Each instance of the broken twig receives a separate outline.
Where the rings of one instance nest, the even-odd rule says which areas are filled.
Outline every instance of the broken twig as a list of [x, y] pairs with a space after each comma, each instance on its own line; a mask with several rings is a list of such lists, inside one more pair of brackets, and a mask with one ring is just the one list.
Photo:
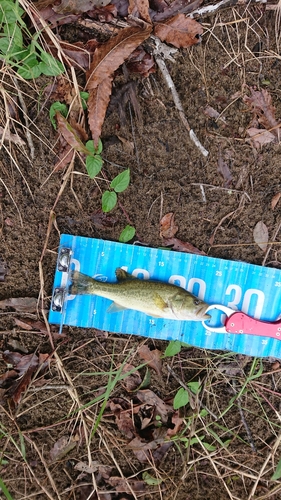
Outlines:
[[187, 119], [182, 105], [180, 99], [179, 95], [175, 87], [174, 83], [166, 66], [164, 59], [168, 59], [173, 62], [176, 62], [172, 56], [177, 50], [176, 49], [172, 49], [165, 44], [161, 42], [157, 37], [152, 36], [155, 46], [153, 53], [156, 62], [165, 80], [167, 85], [171, 91], [175, 105], [179, 113], [182, 122], [189, 133], [190, 138], [203, 155], [203, 156], [207, 157], [209, 153], [204, 147], [201, 143], [193, 130], [190, 126]]

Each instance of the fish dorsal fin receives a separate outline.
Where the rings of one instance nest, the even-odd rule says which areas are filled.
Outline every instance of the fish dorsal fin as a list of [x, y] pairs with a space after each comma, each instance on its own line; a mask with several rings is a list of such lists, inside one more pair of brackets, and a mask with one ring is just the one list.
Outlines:
[[155, 293], [153, 297], [154, 304], [155, 304], [157, 308], [158, 308], [162, 311], [163, 311], [168, 308], [168, 305], [158, 293]]
[[126, 310], [127, 308], [118, 304], [114, 302], [108, 307], [108, 308], [106, 312], [109, 313], [114, 313]]
[[121, 268], [117, 268], [115, 272], [116, 277], [118, 281], [123, 281], [127, 280], [138, 279], [123, 269]]

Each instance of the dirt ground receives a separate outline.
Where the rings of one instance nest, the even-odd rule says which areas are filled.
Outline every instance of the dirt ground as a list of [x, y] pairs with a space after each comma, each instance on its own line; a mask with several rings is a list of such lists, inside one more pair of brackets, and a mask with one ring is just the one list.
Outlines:
[[[135, 240], [153, 247], [160, 247], [159, 220], [165, 213], [174, 212], [179, 229], [177, 236], [213, 256], [262, 265], [265, 253], [253, 243], [253, 228], [260, 219], [267, 225], [270, 239], [279, 240], [280, 204], [272, 211], [271, 203], [273, 196], [281, 191], [280, 175], [281, 149], [278, 143], [269, 143], [257, 152], [245, 134], [253, 116], [241, 97], [250, 93], [249, 87], [266, 88], [271, 94], [278, 122], [281, 116], [280, 81], [281, 59], [276, 43], [275, 11], [264, 11], [262, 6], [227, 8], [219, 15], [202, 19], [205, 31], [201, 45], [178, 51], [175, 63], [166, 62], [190, 124], [209, 153], [206, 159], [191, 142], [176, 109], [170, 92], [158, 70], [146, 79], [130, 76], [129, 81], [134, 82], [142, 120], [136, 118], [132, 103], [125, 106], [126, 122], [121, 124], [118, 106], [110, 106], [102, 132], [104, 169], [109, 180], [124, 168], [131, 168], [131, 182], [129, 188], [118, 196], [121, 203], [107, 218], [107, 222], [97, 223], [94, 215], [101, 209], [101, 191], [107, 183], [101, 179], [99, 186], [85, 175], [85, 170], [77, 158], [74, 173], [67, 183], [54, 210], [54, 221], [47, 240], [50, 215], [63, 181], [64, 171], [52, 172], [56, 159], [54, 152], [56, 134], [50, 123], [48, 112], [50, 104], [41, 93], [48, 79], [38, 79], [34, 85], [20, 84], [32, 123], [31, 130], [36, 153], [32, 160], [28, 148], [5, 144], [0, 153], [0, 257], [7, 272], [0, 286], [0, 300], [15, 297], [38, 297], [42, 290], [46, 309], [50, 303], [60, 232], [117, 241], [129, 218], [137, 233]], [[224, 442], [229, 439], [229, 446], [217, 446], [216, 451], [203, 449], [200, 444], [188, 448], [180, 439], [170, 447], [161, 461], [142, 463], [128, 447], [128, 440], [117, 426], [111, 409], [107, 405], [99, 427], [90, 442], [86, 442], [101, 406], [97, 402], [84, 412], [77, 410], [92, 401], [106, 385], [112, 362], [116, 368], [128, 355], [131, 363], [138, 366], [142, 361], [136, 352], [142, 338], [119, 336], [106, 332], [69, 328], [62, 339], [53, 339], [57, 358], [50, 365], [43, 385], [31, 385], [16, 409], [4, 402], [1, 408], [3, 460], [0, 475], [14, 499], [113, 499], [150, 498], [188, 500], [251, 499], [280, 498], [280, 484], [270, 480], [279, 459], [278, 452], [271, 456], [280, 431], [280, 410], [279, 369], [273, 372], [273, 360], [264, 360], [260, 378], [252, 381], [234, 405], [228, 405], [235, 391], [239, 392], [254, 366], [257, 371], [261, 366], [253, 360], [233, 355], [186, 348], [170, 363], [183, 381], [202, 380], [205, 388], [203, 402], [213, 413], [206, 417], [204, 426], [200, 416], [187, 419], [194, 413], [188, 408], [183, 411], [192, 432], [205, 434], [206, 425]], [[53, 353], [48, 334], [24, 330], [15, 320], [37, 319], [36, 312], [18, 312], [8, 308], [0, 311], [0, 349], [26, 353]], [[77, 462], [87, 462], [91, 459], [113, 468], [113, 476], [141, 479], [144, 471], [163, 480], [160, 484], [152, 485], [140, 493], [116, 487], [105, 479], [105, 473], [76, 470]], [[161, 377], [152, 371], [149, 388], [166, 402], [173, 397], [180, 384], [168, 373], [165, 361]], [[51, 461], [50, 450], [63, 435], [72, 440], [72, 449], [64, 456]], [[280, 246], [274, 245], [265, 264], [280, 267]], [[217, 170], [220, 156], [227, 162], [232, 178], [229, 184]], [[114, 389], [112, 397], [135, 401], [120, 383]], [[219, 368], [222, 361], [239, 367], [238, 375], [231, 376]], [[117, 96], [127, 79], [120, 72], [114, 83], [113, 97]], [[208, 104], [221, 114], [222, 119], [216, 120], [203, 113]], [[148, 346], [164, 351], [167, 343], [150, 341]], [[1, 78], [6, 91], [15, 92], [9, 79]], [[131, 151], [117, 138], [117, 134], [135, 145]], [[214, 240], [210, 246], [210, 237], [223, 218]], [[8, 369], [3, 359], [0, 364], [2, 374]], [[39, 263], [43, 251], [42, 265], [43, 277], [39, 273]], [[258, 54], [255, 48], [261, 40], [263, 49]], [[214, 436], [210, 432], [206, 438], [210, 444]], [[99, 496], [92, 489], [98, 484]], [[105, 375], [89, 375], [98, 372]]]

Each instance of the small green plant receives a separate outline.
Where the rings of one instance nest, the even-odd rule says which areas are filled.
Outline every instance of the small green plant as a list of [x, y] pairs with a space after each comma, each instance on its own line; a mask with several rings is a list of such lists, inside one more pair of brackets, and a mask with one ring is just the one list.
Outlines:
[[[187, 390], [181, 387], [175, 396], [173, 406], [175, 410], [176, 410], [188, 404], [189, 402], [189, 395]], [[197, 394], [200, 390], [200, 383], [198, 382], [190, 382], [186, 384], [189, 389], [195, 394]]]
[[[8, 65], [17, 70], [17, 74], [25, 79], [34, 79], [38, 77], [42, 74], [49, 76], [56, 76], [60, 74], [64, 71], [63, 65], [50, 54], [43, 50], [38, 42], [39, 32], [32, 36], [23, 20], [24, 11], [19, 5], [18, 0], [1, 0], [0, 7], [0, 56]], [[29, 39], [30, 43], [26, 45], [24, 39]]]
[[130, 169], [126, 169], [115, 177], [110, 184], [110, 190], [105, 191], [102, 196], [102, 210], [105, 212], [109, 212], [114, 208], [117, 203], [117, 193], [123, 192], [128, 187], [130, 180]]
[[95, 148], [93, 140], [89, 140], [86, 144], [86, 148], [90, 151], [91, 154], [86, 156], [86, 167], [89, 177], [93, 179], [96, 175], [98, 175], [101, 170], [103, 165], [103, 161], [101, 155], [101, 154], [103, 147], [102, 142], [99, 138], [98, 146], [96, 147]]
[[131, 240], [135, 235], [136, 231], [134, 227], [130, 225], [127, 225], [123, 230], [120, 235], [119, 238], [119, 242], [125, 243]]

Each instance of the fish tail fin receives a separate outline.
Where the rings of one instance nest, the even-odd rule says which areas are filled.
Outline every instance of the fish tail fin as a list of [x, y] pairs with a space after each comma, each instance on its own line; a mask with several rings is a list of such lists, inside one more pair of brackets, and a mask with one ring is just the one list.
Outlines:
[[72, 282], [69, 289], [69, 293], [72, 295], [94, 294], [93, 284], [96, 283], [94, 279], [78, 271], [71, 271], [70, 276], [70, 278]]

